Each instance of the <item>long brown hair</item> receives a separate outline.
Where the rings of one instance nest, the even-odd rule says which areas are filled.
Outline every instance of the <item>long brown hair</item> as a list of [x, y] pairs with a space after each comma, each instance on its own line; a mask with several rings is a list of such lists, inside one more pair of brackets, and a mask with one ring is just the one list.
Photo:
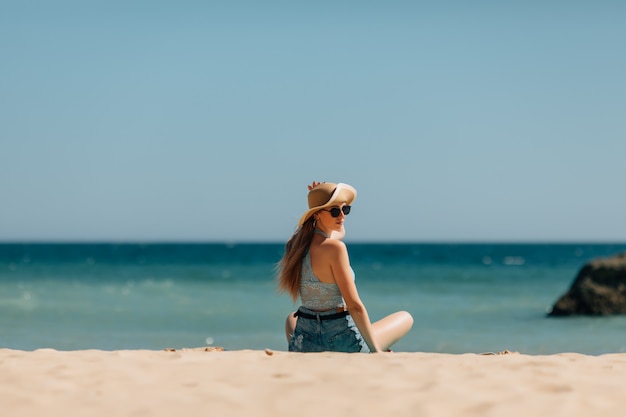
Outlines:
[[295, 303], [298, 297], [302, 273], [302, 262], [309, 248], [314, 232], [314, 219], [312, 215], [294, 234], [287, 242], [285, 248], [285, 254], [277, 266], [279, 270], [278, 279], [278, 287], [279, 291], [288, 293]]

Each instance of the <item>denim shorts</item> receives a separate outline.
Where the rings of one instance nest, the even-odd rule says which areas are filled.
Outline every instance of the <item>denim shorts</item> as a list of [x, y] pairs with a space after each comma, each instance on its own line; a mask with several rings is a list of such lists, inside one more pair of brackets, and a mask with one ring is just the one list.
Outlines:
[[325, 351], [346, 352], [369, 352], [369, 349], [363, 339], [350, 315], [333, 319], [323, 320], [323, 316], [335, 314], [335, 311], [319, 313], [300, 306], [299, 311], [305, 313], [315, 315], [317, 318], [312, 318], [298, 317], [294, 333], [289, 343], [289, 351], [294, 352], [321, 352]]

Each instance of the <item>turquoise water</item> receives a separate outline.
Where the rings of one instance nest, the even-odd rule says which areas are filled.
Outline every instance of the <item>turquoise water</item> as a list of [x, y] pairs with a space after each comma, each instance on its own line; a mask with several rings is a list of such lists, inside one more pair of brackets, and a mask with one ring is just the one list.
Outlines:
[[[274, 266], [282, 254], [283, 244], [171, 244], [166, 245], [114, 244], [0, 244], [0, 347], [29, 350], [45, 347], [66, 350], [97, 348], [107, 350], [119, 349], [218, 346], [228, 349], [269, 349], [286, 350], [283, 319], [296, 307], [286, 295], [275, 293]], [[408, 336], [395, 346], [395, 350], [455, 353], [493, 351], [508, 349], [531, 354], [547, 354], [567, 351], [591, 354], [626, 351], [626, 316], [590, 318], [546, 318], [546, 311], [569, 286], [584, 263], [593, 258], [626, 251], [626, 244], [515, 245], [511, 244], [353, 244], [347, 243], [361, 296], [373, 320], [400, 309], [410, 311], [415, 319], [414, 328]]]

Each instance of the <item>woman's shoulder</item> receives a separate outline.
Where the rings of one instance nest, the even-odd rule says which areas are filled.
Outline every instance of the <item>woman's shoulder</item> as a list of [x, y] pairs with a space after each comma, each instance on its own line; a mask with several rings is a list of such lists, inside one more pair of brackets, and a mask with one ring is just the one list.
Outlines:
[[342, 255], [347, 254], [347, 249], [346, 245], [343, 241], [334, 239], [325, 239], [319, 246], [319, 250], [325, 254], [331, 256], [338, 256]]

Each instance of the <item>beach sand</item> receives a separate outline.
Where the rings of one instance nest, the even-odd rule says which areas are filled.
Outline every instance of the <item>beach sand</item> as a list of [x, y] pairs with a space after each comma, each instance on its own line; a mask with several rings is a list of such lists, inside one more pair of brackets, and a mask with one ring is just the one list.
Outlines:
[[417, 353], [353, 354], [331, 353], [300, 354], [274, 351], [210, 351], [200, 348], [169, 351], [59, 351], [44, 349], [31, 352], [0, 349], [0, 400], [2, 415], [14, 417], [25, 416], [248, 416], [413, 416], [623, 416], [626, 411], [623, 399], [626, 394], [626, 353], [595, 356], [567, 353], [543, 356], [516, 354], [497, 355]]

